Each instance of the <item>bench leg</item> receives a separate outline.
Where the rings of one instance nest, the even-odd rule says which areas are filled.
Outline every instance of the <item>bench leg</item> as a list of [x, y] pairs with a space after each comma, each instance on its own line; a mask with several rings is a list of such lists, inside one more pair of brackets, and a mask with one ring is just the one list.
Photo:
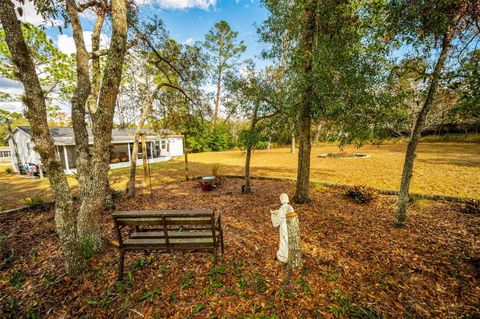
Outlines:
[[123, 276], [124, 260], [124, 252], [122, 248], [120, 251], [120, 252], [119, 270], [118, 271], [118, 281], [122, 281], [123, 280]]

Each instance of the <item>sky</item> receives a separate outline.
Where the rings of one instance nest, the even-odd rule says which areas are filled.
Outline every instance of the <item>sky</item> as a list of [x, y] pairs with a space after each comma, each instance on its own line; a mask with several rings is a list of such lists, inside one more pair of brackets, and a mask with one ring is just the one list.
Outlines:
[[[263, 48], [262, 44], [258, 42], [258, 37], [256, 29], [268, 15], [267, 10], [260, 5], [260, 0], [135, 0], [139, 6], [141, 18], [156, 15], [162, 19], [170, 36], [180, 43], [189, 44], [204, 40], [205, 35], [214, 24], [221, 20], [227, 21], [233, 30], [238, 32], [238, 39], [245, 42], [247, 49], [240, 59], [252, 59], [256, 61], [257, 65], [262, 66], [266, 64], [259, 56]], [[47, 34], [58, 48], [64, 52], [69, 54], [75, 51], [71, 30], [67, 28], [60, 33], [57, 26], [63, 25], [61, 20], [44, 21], [35, 11], [32, 3], [27, 1], [23, 7], [24, 14], [20, 19], [38, 26], [43, 25]], [[18, 95], [24, 91], [21, 83], [0, 77], [0, 91]], [[90, 47], [90, 38], [94, 22], [92, 14], [87, 12], [81, 17], [87, 49]], [[0, 109], [20, 112], [22, 107], [20, 103], [0, 103]], [[109, 36], [107, 33], [102, 36], [102, 42], [105, 47], [108, 43]], [[63, 106], [64, 111], [68, 111], [68, 107]]]

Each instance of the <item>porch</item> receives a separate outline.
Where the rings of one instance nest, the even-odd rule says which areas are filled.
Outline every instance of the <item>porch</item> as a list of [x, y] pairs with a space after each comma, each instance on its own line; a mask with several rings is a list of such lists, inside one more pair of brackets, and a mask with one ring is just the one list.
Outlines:
[[[116, 143], [112, 143], [110, 149], [110, 168], [114, 169], [117, 168], [129, 167], [131, 164], [134, 142], [118, 142]], [[153, 163], [170, 160], [171, 158], [170, 154], [169, 143], [167, 139], [161, 139], [159, 140], [154, 140], [146, 141], [146, 155], [149, 163]], [[56, 145], [57, 154], [61, 160], [64, 171], [68, 174], [72, 174], [76, 172], [76, 162], [75, 145]], [[138, 145], [137, 166], [143, 165], [143, 155], [141, 141]]]

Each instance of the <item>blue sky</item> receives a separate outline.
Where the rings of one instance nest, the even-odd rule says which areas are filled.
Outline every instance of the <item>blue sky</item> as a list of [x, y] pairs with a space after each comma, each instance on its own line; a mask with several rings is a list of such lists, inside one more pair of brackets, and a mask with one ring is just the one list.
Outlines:
[[253, 58], [261, 52], [262, 45], [258, 43], [258, 38], [255, 25], [260, 25], [267, 16], [267, 10], [261, 6], [259, 0], [239, 0], [238, 3], [233, 0], [218, 1], [215, 7], [208, 10], [199, 9], [181, 10], [162, 10], [159, 15], [163, 20], [172, 37], [182, 43], [189, 41], [201, 41], [210, 28], [217, 22], [221, 20], [227, 21], [234, 31], [238, 31], [238, 38], [247, 44], [247, 50], [241, 58]]
[[[230, 24], [233, 30], [238, 32], [238, 39], [244, 41], [247, 46], [246, 52], [241, 56], [241, 60], [248, 59], [254, 59], [260, 67], [267, 63], [259, 58], [259, 56], [264, 46], [258, 40], [256, 29], [268, 15], [267, 10], [261, 6], [260, 0], [135, 0], [140, 6], [140, 16], [145, 17], [156, 15], [162, 19], [170, 36], [180, 43], [193, 43], [197, 41], [203, 41], [206, 33], [217, 21], [224, 20]], [[71, 30], [67, 29], [60, 33], [57, 27], [47, 27], [46, 32], [60, 49], [66, 53], [74, 52], [73, 38], [71, 36]], [[21, 20], [37, 25], [45, 25], [45, 21], [37, 15], [31, 3], [27, 1], [23, 8], [24, 14]], [[14, 94], [22, 94], [23, 88], [20, 83], [6, 79], [0, 78], [0, 91], [8, 92]], [[82, 19], [85, 40], [88, 48], [93, 27], [94, 19], [90, 19], [87, 12]], [[20, 103], [0, 103], [0, 109], [20, 111], [21, 107]], [[104, 36], [107, 43], [109, 35], [107, 31]], [[62, 24], [62, 21], [54, 21], [53, 24]]]

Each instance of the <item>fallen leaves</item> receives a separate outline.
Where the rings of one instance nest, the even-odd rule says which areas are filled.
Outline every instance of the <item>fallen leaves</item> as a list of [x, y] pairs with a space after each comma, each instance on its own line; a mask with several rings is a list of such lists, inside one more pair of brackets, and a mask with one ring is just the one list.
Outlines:
[[438, 202], [417, 202], [411, 207], [409, 221], [405, 229], [394, 228], [392, 224], [394, 197], [380, 196], [368, 205], [354, 204], [344, 197], [342, 191], [323, 189], [313, 191], [313, 202], [308, 205], [293, 205], [299, 216], [302, 235], [302, 250], [305, 266], [299, 277], [291, 278], [286, 267], [274, 259], [278, 243], [278, 230], [271, 227], [269, 209], [279, 208], [278, 195], [283, 192], [293, 195], [294, 184], [286, 181], [254, 181], [256, 188], [254, 194], [240, 195], [242, 180], [225, 179], [220, 189], [206, 194], [197, 188], [195, 181], [167, 185], [161, 190], [156, 190], [153, 197], [141, 192], [135, 199], [117, 201], [117, 210], [184, 209], [213, 208], [222, 214], [225, 238], [225, 255], [215, 268], [210, 253], [153, 253], [147, 256], [142, 253], [127, 253], [125, 280], [121, 283], [115, 283], [118, 259], [111, 217], [107, 211], [102, 217], [104, 234], [111, 243], [103, 254], [92, 259], [84, 274], [76, 278], [66, 276], [62, 270], [63, 258], [56, 241], [52, 212], [0, 216], [0, 232], [6, 234], [0, 261], [0, 316], [20, 317], [40, 313], [47, 317], [148, 318], [201, 318], [215, 316], [246, 318], [277, 316], [286, 318], [303, 317], [354, 317], [359, 314], [383, 317], [455, 318], [478, 313], [480, 289], [478, 270], [480, 227], [480, 217], [461, 213], [455, 206]]

